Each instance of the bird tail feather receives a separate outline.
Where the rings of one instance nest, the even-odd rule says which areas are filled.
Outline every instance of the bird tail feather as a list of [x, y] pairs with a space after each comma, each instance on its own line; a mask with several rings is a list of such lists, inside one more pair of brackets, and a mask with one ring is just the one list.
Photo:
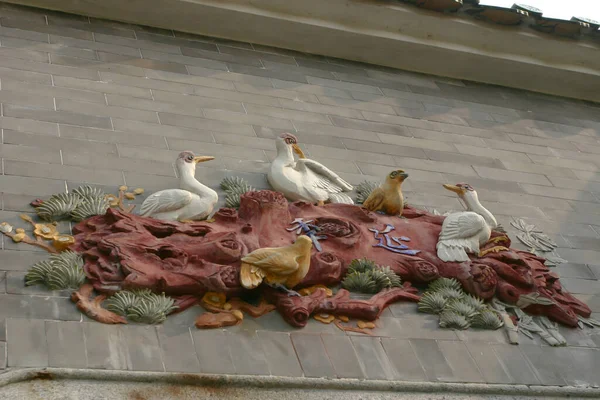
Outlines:
[[242, 262], [241, 266], [240, 275], [240, 280], [243, 287], [247, 289], [253, 289], [259, 286], [262, 282], [265, 276], [264, 272], [262, 270], [247, 263]]
[[445, 241], [439, 241], [437, 244], [437, 254], [439, 258], [446, 262], [461, 262], [468, 261], [469, 258], [462, 244], [452, 243], [448, 243]]
[[330, 193], [329, 197], [329, 201], [332, 203], [350, 204], [354, 204], [354, 202], [350, 196], [347, 194], [342, 192], [340, 193]]

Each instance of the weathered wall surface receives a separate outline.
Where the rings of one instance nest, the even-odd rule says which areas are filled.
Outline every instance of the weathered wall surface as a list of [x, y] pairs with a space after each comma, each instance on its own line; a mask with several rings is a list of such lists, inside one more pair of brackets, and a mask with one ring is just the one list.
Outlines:
[[492, 84], [587, 100], [600, 101], [600, 67], [599, 62], [600, 41], [597, 34], [574, 39], [538, 32], [528, 27], [533, 21], [527, 19], [518, 27], [500, 25], [465, 16], [447, 15], [422, 9], [393, 0], [308, 0], [297, 2], [282, 0], [154, 0], [150, 3], [145, 0], [93, 0], [85, 1], [9, 0], [9, 2], [100, 18], [266, 45], [431, 74]]
[[[172, 162], [182, 149], [217, 158], [198, 167], [197, 178], [215, 189], [225, 175], [240, 175], [259, 188], [267, 187], [265, 173], [274, 154], [274, 136], [286, 130], [296, 134], [307, 153], [355, 184], [365, 180], [379, 180], [392, 169], [403, 168], [411, 174], [404, 187], [409, 204], [447, 209], [461, 208], [455, 196], [441, 187], [443, 183], [468, 182], [476, 188], [482, 201], [508, 229], [510, 216], [526, 217], [558, 242], [560, 255], [571, 262], [556, 269], [566, 287], [589, 303], [596, 313], [600, 306], [600, 109], [591, 104], [511, 89], [485, 86], [250, 44], [3, 5], [0, 9], [0, 126], [2, 130], [0, 190], [2, 194], [1, 220], [22, 227], [18, 214], [31, 211], [28, 201], [86, 183], [102, 186], [111, 191], [123, 184], [151, 191], [173, 187], [177, 182]], [[564, 329], [571, 348], [549, 349], [522, 336], [522, 346], [508, 346], [503, 333], [439, 331], [436, 320], [415, 313], [414, 304], [398, 304], [388, 310], [371, 337], [347, 335], [333, 327], [311, 321], [304, 331], [293, 331], [274, 313], [229, 329], [205, 332], [192, 327], [199, 308], [171, 317], [163, 326], [104, 326], [83, 319], [63, 293], [23, 287], [25, 269], [47, 255], [4, 239], [0, 257], [0, 356], [7, 355], [9, 368], [46, 366], [160, 371], [252, 374], [563, 385], [600, 384], [600, 335]]]

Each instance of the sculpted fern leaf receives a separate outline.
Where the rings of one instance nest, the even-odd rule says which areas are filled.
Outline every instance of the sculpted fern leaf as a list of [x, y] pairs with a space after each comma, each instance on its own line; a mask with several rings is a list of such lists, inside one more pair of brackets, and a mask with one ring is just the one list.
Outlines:
[[52, 196], [35, 209], [37, 214], [42, 220], [51, 221], [62, 219], [67, 217], [80, 205], [82, 201], [80, 197], [72, 193], [61, 193]]
[[483, 310], [475, 315], [471, 322], [473, 326], [481, 329], [485, 329], [494, 330], [498, 329], [504, 325], [503, 322], [498, 315], [494, 312], [490, 310]]
[[420, 300], [418, 304], [418, 310], [421, 312], [433, 314], [440, 314], [444, 309], [447, 303], [447, 299], [438, 293], [434, 292], [428, 292], [423, 295]]
[[462, 315], [449, 311], [445, 311], [441, 314], [440, 319], [439, 326], [443, 328], [460, 330], [464, 330], [469, 328], [470, 324], [467, 318]]
[[429, 284], [428, 289], [430, 291], [436, 291], [443, 288], [448, 288], [458, 290], [462, 290], [462, 286], [461, 285], [456, 279], [452, 278], [444, 278], [442, 277], [437, 279]]

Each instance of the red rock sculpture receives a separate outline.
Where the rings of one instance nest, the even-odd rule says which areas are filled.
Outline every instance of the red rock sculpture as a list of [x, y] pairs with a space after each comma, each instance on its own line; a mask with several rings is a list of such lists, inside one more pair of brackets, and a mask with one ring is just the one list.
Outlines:
[[497, 231], [492, 234], [495, 241], [482, 250], [496, 247], [501, 251], [488, 253], [480, 258], [472, 255], [471, 261], [463, 263], [442, 262], [436, 255], [436, 244], [444, 217], [409, 207], [405, 208], [402, 218], [371, 213], [356, 205], [332, 204], [319, 207], [302, 202], [288, 203], [280, 193], [269, 191], [257, 191], [243, 194], [239, 211], [223, 208], [218, 211], [213, 222], [176, 223], [146, 218], [111, 209], [106, 214], [83, 221], [74, 228], [76, 242], [73, 249], [84, 254], [86, 275], [97, 291], [109, 293], [120, 289], [149, 288], [178, 298], [180, 307], [188, 307], [208, 291], [226, 293], [228, 297], [238, 296], [245, 291], [239, 283], [240, 258], [258, 248], [286, 246], [294, 242], [297, 232], [287, 230], [294, 219], [301, 218], [319, 227], [321, 251], [313, 248], [309, 273], [296, 289], [317, 284], [334, 285], [341, 281], [351, 260], [366, 257], [381, 265], [389, 265], [405, 282], [404, 287], [387, 290], [366, 301], [350, 299], [347, 291], [340, 290], [334, 298], [327, 298], [324, 290], [316, 290], [309, 296], [291, 297], [270, 288], [259, 288], [289, 323], [295, 326], [304, 326], [311, 314], [319, 312], [349, 316], [366, 320], [375, 320], [387, 305], [400, 299], [418, 301], [419, 297], [411, 284], [423, 284], [440, 277], [456, 278], [469, 293], [487, 300], [495, 295], [503, 302], [515, 304], [520, 295], [537, 292], [555, 301], [553, 306], [532, 305], [526, 308], [527, 312], [543, 315], [568, 326], [577, 326], [577, 314], [587, 318], [591, 312], [589, 308], [562, 288], [557, 276], [544, 265], [544, 260], [529, 253], [511, 249], [503, 251], [501, 246], [510, 247], [510, 239]]

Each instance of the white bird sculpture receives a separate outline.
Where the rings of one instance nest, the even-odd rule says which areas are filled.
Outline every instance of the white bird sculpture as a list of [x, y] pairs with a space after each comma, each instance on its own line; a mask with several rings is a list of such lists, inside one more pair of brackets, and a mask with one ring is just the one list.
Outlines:
[[218, 200], [218, 195], [215, 191], [196, 180], [195, 175], [196, 165], [201, 162], [209, 161], [215, 158], [211, 156], [195, 156], [191, 151], [185, 151], [179, 154], [175, 164], [179, 179], [179, 185], [180, 189], [169, 189], [160, 191], [152, 194], [143, 202], [140, 212], [141, 216], [165, 220], [177, 221], [184, 222], [182, 221], [202, 220], [208, 218], [212, 212]]
[[[291, 201], [301, 200], [322, 205], [326, 202], [336, 203], [355, 204], [346, 192], [353, 190], [353, 187], [328, 168], [316, 161], [306, 158], [297, 143], [297, 138], [290, 133], [283, 133], [276, 140], [277, 155], [270, 168], [268, 175], [268, 181], [275, 190], [281, 192]], [[294, 160], [294, 152], [299, 155], [299, 160]]]
[[490, 239], [492, 229], [496, 228], [498, 224], [494, 216], [480, 204], [476, 191], [469, 185], [464, 183], [460, 183], [455, 185], [442, 185], [447, 189], [452, 191], [458, 194], [459, 198], [464, 204], [468, 211], [453, 213], [447, 216], [444, 220], [437, 245], [437, 254], [439, 258], [446, 262], [463, 262], [469, 260], [467, 253], [472, 253], [479, 254], [480, 246], [486, 244]]

